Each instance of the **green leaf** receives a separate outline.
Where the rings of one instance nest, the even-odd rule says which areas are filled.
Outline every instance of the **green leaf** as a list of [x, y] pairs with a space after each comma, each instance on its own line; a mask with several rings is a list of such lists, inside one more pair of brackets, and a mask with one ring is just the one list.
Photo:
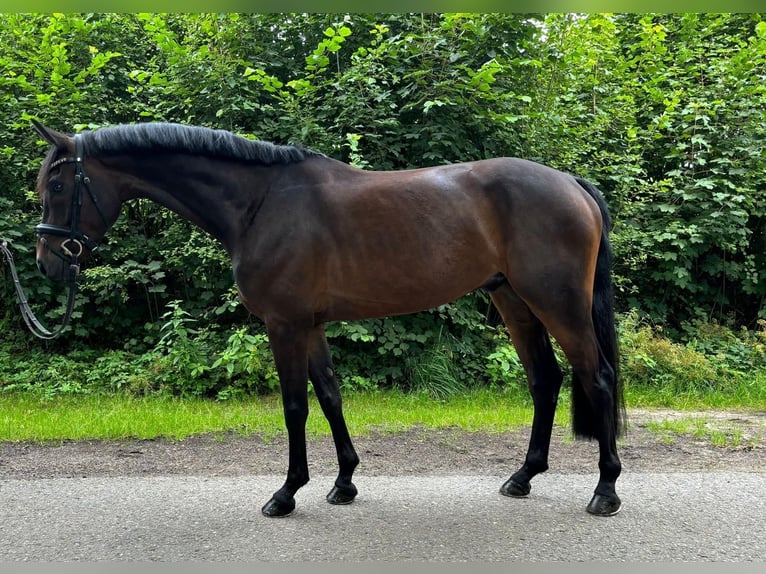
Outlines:
[[[715, 182], [712, 179], [707, 178], [695, 180], [694, 187], [697, 188], [714, 189], [716, 186]], [[692, 196], [695, 197], [697, 196]]]

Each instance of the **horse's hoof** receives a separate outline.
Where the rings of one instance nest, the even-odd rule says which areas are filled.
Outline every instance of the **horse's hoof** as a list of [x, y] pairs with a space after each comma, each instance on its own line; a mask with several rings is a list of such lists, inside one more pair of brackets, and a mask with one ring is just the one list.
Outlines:
[[587, 512], [597, 516], [607, 517], [616, 515], [621, 509], [621, 502], [619, 498], [616, 494], [612, 495], [605, 495], [595, 494], [587, 507]]
[[358, 492], [356, 487], [352, 484], [341, 487], [336, 484], [326, 497], [327, 502], [334, 505], [344, 505], [351, 504], [354, 500]]
[[263, 514], [268, 517], [284, 517], [290, 515], [295, 508], [295, 499], [291, 497], [285, 500], [280, 500], [273, 498], [261, 508]]
[[530, 482], [522, 483], [517, 482], [512, 478], [503, 484], [500, 489], [500, 493], [506, 496], [518, 498], [528, 496], [531, 490], [531, 486]]

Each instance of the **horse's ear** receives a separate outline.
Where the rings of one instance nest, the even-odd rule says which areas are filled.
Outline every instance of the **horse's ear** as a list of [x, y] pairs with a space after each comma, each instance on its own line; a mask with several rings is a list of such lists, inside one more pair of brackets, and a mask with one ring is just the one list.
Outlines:
[[69, 147], [70, 138], [67, 135], [47, 127], [42, 124], [33, 118], [32, 117], [31, 121], [35, 129], [40, 136], [49, 143], [62, 149]]

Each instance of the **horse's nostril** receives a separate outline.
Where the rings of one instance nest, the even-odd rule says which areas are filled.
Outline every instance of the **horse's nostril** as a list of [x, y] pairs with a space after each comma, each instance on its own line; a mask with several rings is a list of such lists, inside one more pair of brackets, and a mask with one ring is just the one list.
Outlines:
[[47, 276], [46, 268], [42, 260], [38, 258], [37, 262], [37, 266], [39, 270], [43, 275]]

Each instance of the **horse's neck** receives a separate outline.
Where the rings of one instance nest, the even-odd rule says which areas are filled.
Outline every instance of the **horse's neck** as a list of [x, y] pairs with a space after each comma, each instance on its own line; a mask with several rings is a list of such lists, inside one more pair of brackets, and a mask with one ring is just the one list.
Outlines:
[[138, 198], [148, 199], [165, 207], [204, 230], [222, 242], [227, 249], [240, 231], [241, 214], [253, 210], [262, 200], [269, 181], [275, 176], [276, 168], [248, 167], [212, 159], [210, 158], [172, 158], [165, 162], [146, 161], [130, 175], [129, 190], [123, 200]]

